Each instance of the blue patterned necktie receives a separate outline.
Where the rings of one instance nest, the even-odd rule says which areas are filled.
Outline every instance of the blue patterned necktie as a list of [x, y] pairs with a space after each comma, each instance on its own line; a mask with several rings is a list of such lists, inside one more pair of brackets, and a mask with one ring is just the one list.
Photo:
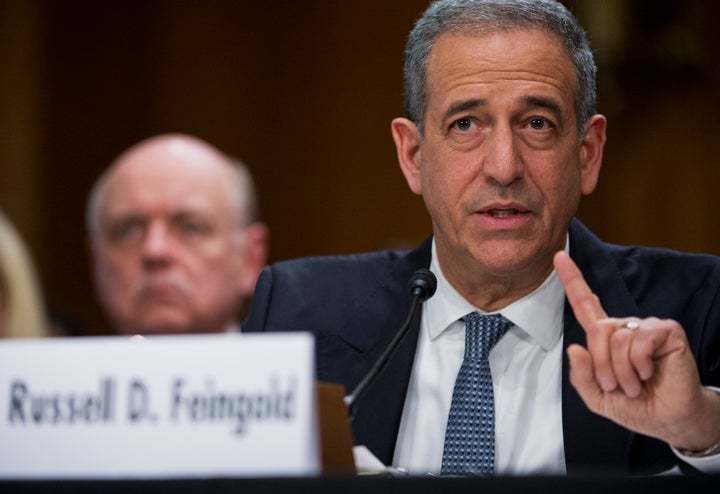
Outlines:
[[442, 475], [492, 475], [494, 471], [495, 438], [494, 397], [492, 378], [488, 358], [490, 351], [512, 325], [510, 321], [499, 314], [483, 315], [473, 312], [463, 318], [466, 324], [465, 349], [464, 358], [455, 383], [446, 432], [441, 471]]

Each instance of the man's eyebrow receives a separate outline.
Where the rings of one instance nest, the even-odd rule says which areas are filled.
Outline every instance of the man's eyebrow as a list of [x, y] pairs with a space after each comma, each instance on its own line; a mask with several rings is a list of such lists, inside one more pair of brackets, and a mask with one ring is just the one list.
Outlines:
[[139, 221], [145, 221], [147, 218], [147, 216], [139, 212], [135, 211], [123, 210], [115, 211], [107, 212], [100, 218], [105, 222], [116, 222]]
[[530, 107], [534, 107], [545, 108], [549, 110], [559, 117], [562, 113], [561, 106], [555, 99], [543, 97], [535, 96], [526, 96], [523, 100], [524, 104]]
[[446, 111], [443, 116], [442, 122], [444, 122], [453, 115], [484, 105], [488, 102], [484, 99], [470, 99], [453, 103]]
[[[487, 100], [482, 98], [474, 98], [455, 102], [447, 109], [443, 115], [442, 124], [455, 115], [487, 104]], [[553, 98], [529, 95], [522, 99], [523, 104], [529, 107], [542, 108], [547, 109], [559, 117], [562, 113], [562, 109], [560, 103]]]

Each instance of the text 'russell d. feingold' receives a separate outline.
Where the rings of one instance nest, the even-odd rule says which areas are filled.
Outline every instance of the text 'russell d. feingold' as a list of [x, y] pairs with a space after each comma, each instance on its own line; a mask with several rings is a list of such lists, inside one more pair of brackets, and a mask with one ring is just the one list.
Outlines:
[[111, 377], [102, 378], [94, 389], [74, 391], [57, 391], [34, 387], [26, 379], [12, 379], [9, 391], [8, 409], [4, 417], [10, 427], [37, 427], [90, 426], [109, 425], [120, 419], [130, 424], [156, 424], [164, 421], [173, 424], [227, 424], [232, 433], [241, 436], [247, 433], [252, 424], [274, 421], [279, 422], [291, 422], [297, 415], [297, 379], [292, 376], [282, 379], [275, 376], [260, 390], [240, 390], [217, 386], [213, 379], [205, 379], [201, 383], [182, 377], [170, 379], [167, 386], [152, 385], [139, 378], [122, 381]]

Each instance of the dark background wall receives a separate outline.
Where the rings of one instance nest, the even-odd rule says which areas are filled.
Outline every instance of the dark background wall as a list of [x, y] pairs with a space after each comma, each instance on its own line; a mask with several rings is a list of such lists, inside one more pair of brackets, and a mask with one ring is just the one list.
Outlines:
[[[47, 298], [54, 309], [77, 320], [90, 335], [108, 332], [92, 293], [84, 227], [85, 194], [101, 170], [126, 147], [153, 134], [176, 131], [195, 134], [248, 163], [258, 183], [264, 219], [272, 229], [271, 261], [314, 254], [344, 253], [415, 244], [431, 232], [422, 202], [408, 190], [397, 164], [389, 127], [391, 118], [402, 115], [402, 61], [405, 38], [427, 0], [325, 0], [257, 2], [238, 0], [0, 0], [0, 206], [19, 227], [37, 261]], [[593, 39], [600, 66], [600, 110], [611, 119], [605, 163], [598, 190], [582, 204], [579, 217], [607, 241], [637, 243], [720, 254], [718, 223], [720, 164], [716, 154], [720, 126], [718, 2], [707, 0], [567, 0]]]

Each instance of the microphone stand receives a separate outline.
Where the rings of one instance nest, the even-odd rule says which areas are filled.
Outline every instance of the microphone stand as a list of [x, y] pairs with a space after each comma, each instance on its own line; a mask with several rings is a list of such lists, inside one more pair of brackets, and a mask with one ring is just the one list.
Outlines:
[[418, 313], [417, 309], [423, 302], [434, 294], [436, 287], [436, 280], [432, 272], [426, 269], [419, 269], [413, 276], [410, 281], [410, 285], [412, 298], [410, 308], [406, 319], [388, 346], [365, 377], [359, 383], [351, 393], [344, 398], [344, 403], [348, 407], [349, 415], [349, 421], [353, 421], [358, 402], [387, 365], [391, 357], [394, 353], [402, 340], [408, 332], [414, 320]]

